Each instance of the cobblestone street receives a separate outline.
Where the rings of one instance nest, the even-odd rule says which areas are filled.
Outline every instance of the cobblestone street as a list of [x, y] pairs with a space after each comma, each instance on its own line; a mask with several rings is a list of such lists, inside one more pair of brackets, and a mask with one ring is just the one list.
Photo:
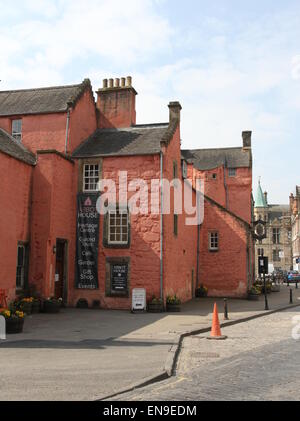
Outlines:
[[229, 327], [223, 328], [222, 333], [229, 337], [226, 341], [208, 341], [205, 335], [194, 336], [184, 340], [182, 350], [179, 358], [176, 376], [166, 381], [123, 395], [117, 396], [114, 400], [211, 400], [300, 400], [300, 341], [292, 338], [293, 316], [300, 316], [300, 309], [296, 308], [288, 311], [276, 313], [266, 317]]

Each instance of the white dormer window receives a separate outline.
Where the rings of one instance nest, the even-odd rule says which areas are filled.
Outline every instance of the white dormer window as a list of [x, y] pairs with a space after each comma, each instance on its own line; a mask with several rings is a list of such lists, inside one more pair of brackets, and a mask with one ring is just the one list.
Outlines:
[[83, 173], [83, 191], [86, 192], [95, 192], [99, 190], [99, 164], [84, 164]]
[[21, 143], [22, 141], [22, 119], [15, 119], [17, 120], [12, 120], [12, 135], [17, 141]]

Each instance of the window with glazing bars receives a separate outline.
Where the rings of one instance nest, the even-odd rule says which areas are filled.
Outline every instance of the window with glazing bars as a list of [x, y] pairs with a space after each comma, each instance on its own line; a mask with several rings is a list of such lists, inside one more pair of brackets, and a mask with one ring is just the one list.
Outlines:
[[20, 119], [16, 119], [18, 120], [12, 120], [12, 136], [19, 142], [23, 141], [22, 140], [22, 120]]
[[99, 165], [97, 164], [84, 164], [83, 173], [83, 191], [85, 192], [89, 192], [98, 191], [99, 175]]
[[209, 244], [210, 250], [218, 250], [219, 248], [219, 236], [218, 232], [211, 232], [209, 235]]
[[120, 209], [115, 211], [109, 211], [109, 216], [108, 239], [108, 244], [128, 244], [129, 221], [129, 217], [127, 209]]
[[280, 242], [280, 229], [278, 228], [273, 228], [273, 244], [279, 244]]

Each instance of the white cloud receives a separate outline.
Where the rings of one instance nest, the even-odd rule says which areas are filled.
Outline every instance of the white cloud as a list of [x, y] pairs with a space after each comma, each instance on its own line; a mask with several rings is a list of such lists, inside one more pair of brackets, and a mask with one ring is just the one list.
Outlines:
[[[23, 68], [23, 75], [34, 73], [39, 76], [36, 80], [36, 84], [49, 85], [48, 75], [52, 73], [57, 81], [57, 73], [63, 74], [64, 67], [83, 58], [101, 58], [118, 63], [122, 62], [124, 66], [147, 62], [152, 57], [171, 48], [170, 37], [172, 32], [167, 20], [156, 14], [153, 1], [145, 0], [89, 0], [83, 2], [79, 0], [61, 0], [56, 2], [32, 0], [27, 0], [23, 5], [24, 19], [13, 24], [0, 28], [1, 69], [5, 68], [7, 86], [14, 84], [18, 86], [27, 86], [31, 78], [21, 78], [16, 80], [8, 76], [18, 59], [18, 66]], [[10, 9], [6, 7], [6, 14], [10, 14]]]
[[292, 58], [292, 72], [291, 70], [292, 78], [295, 80], [300, 80], [300, 55], [297, 55]]

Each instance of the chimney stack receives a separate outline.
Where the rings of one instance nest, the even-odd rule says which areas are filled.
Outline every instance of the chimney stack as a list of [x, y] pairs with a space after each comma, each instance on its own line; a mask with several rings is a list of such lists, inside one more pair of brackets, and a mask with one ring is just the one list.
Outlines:
[[168, 106], [169, 108], [169, 121], [175, 120], [175, 119], [180, 121], [180, 116], [182, 108], [180, 103], [177, 101], [173, 102], [170, 102]]
[[100, 128], [122, 128], [134, 126], [136, 123], [136, 111], [135, 106], [137, 93], [132, 85], [132, 76], [126, 76], [128, 77], [106, 79], [103, 80], [103, 88], [97, 91], [98, 126]]
[[243, 144], [243, 149], [246, 150], [251, 149], [252, 145], [252, 131], [244, 131], [242, 132]]

